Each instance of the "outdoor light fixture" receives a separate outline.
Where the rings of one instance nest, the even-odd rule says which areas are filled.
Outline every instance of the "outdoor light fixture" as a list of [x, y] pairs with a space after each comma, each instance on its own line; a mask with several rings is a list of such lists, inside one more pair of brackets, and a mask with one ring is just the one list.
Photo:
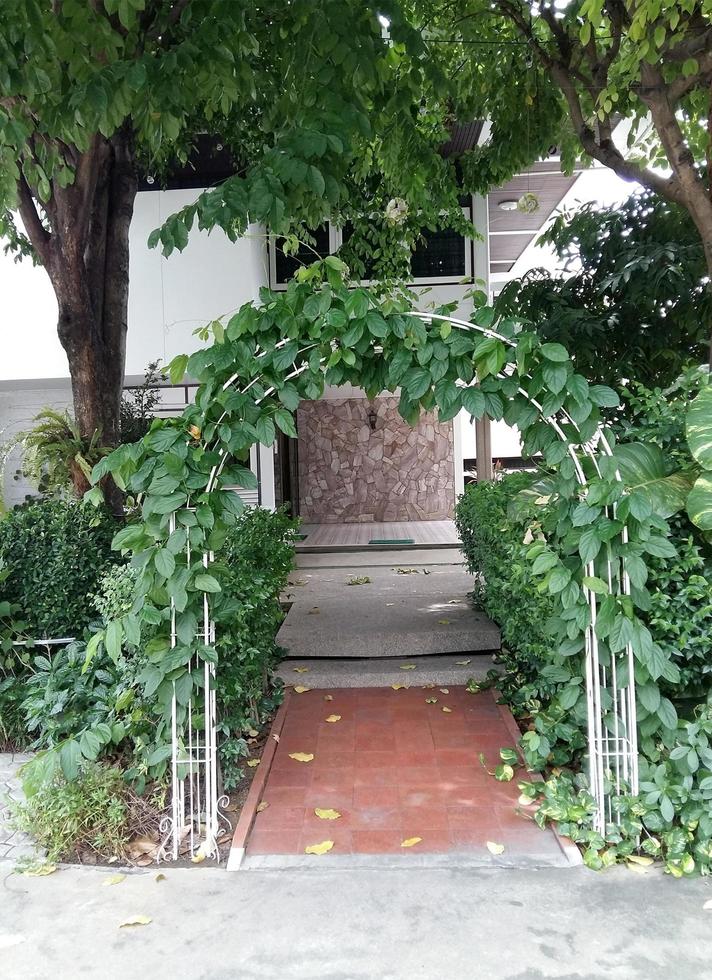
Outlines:
[[374, 409], [372, 407], [367, 415], [368, 423], [370, 427], [371, 431], [375, 431], [377, 422], [377, 415]]
[[499, 202], [497, 206], [500, 210], [507, 211], [514, 211], [517, 209], [518, 201], [515, 199], [506, 199]]

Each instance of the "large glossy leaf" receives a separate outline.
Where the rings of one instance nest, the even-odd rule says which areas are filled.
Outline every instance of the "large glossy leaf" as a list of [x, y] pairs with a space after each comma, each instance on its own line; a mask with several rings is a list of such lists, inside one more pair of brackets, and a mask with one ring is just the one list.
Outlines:
[[662, 517], [670, 517], [684, 506], [694, 479], [691, 475], [679, 471], [671, 474], [667, 472], [665, 457], [661, 450], [655, 445], [639, 443], [630, 443], [616, 446], [615, 457], [623, 480], [628, 490], [647, 501], [653, 512]]
[[689, 446], [693, 456], [705, 469], [712, 470], [712, 384], [702, 389], [692, 402], [688, 410], [686, 424], [686, 433]]
[[704, 531], [712, 531], [712, 473], [703, 473], [696, 481], [689, 494], [687, 502], [688, 513], [693, 523]]

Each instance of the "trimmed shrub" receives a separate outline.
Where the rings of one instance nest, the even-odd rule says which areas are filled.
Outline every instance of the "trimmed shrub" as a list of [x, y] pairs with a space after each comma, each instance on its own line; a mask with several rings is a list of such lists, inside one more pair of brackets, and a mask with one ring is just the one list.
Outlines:
[[121, 524], [106, 511], [72, 501], [50, 498], [15, 508], [0, 520], [0, 560], [9, 571], [8, 579], [0, 585], [0, 598], [19, 605], [27, 625], [27, 631], [37, 639], [80, 635], [82, 630], [97, 615], [90, 597], [96, 590], [99, 577], [110, 566], [122, 560], [111, 549], [111, 540]]

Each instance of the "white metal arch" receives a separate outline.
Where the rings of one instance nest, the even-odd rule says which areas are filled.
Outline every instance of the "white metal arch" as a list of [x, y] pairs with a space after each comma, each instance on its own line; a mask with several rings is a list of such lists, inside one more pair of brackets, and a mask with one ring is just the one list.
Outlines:
[[[623, 792], [638, 793], [638, 753], [633, 649], [629, 646], [611, 657], [608, 666], [602, 661], [595, 629], [598, 601], [596, 594], [583, 585], [592, 619], [586, 631], [584, 653], [587, 702], [588, 768], [590, 789], [595, 802], [594, 828], [602, 833], [607, 823], [619, 819], [613, 800]], [[224, 821], [220, 810], [225, 801], [218, 797], [215, 665], [195, 657], [188, 668], [200, 676], [202, 690], [199, 714], [203, 719], [202, 733], [194, 724], [192, 698], [187, 710], [187, 730], [184, 735], [178, 728], [178, 705], [174, 694], [172, 705], [172, 814], [163, 827], [166, 837], [162, 855], [176, 860], [187, 837], [191, 853], [218, 857], [217, 839]], [[427, 323], [437, 319], [463, 331], [474, 332], [498, 340], [512, 349], [517, 342], [492, 329], [450, 316], [415, 311], [406, 313]], [[566, 443], [580, 488], [586, 488], [587, 480], [578, 454], [555, 417], [544, 417], [541, 404], [520, 386], [517, 393], [527, 399], [561, 440]], [[599, 476], [598, 454], [614, 455], [600, 425], [592, 439], [580, 444], [580, 452], [590, 459]], [[203, 601], [203, 622], [197, 636], [205, 643], [213, 645], [216, 637], [207, 592]], [[217, 446], [221, 459], [211, 473], [205, 490], [215, 490], [228, 456]], [[239, 388], [240, 373], [235, 373], [222, 385], [223, 391], [234, 386], [243, 394], [260, 380], [260, 374]], [[615, 575], [609, 549], [607, 565], [608, 587], [613, 591]], [[621, 594], [630, 595], [629, 577], [623, 568], [620, 578]], [[171, 645], [177, 644], [175, 607], [171, 612]], [[563, 409], [560, 416], [580, 434], [579, 426]], [[318, 346], [315, 342], [299, 350], [294, 361]], [[285, 376], [289, 381], [307, 369], [303, 364]], [[584, 564], [585, 576], [595, 576], [594, 562]], [[202, 554], [202, 562], [207, 568], [214, 558], [211, 552]], [[617, 508], [614, 503], [605, 513], [615, 519]], [[624, 667], [626, 683], [619, 683], [620, 667]], [[625, 523], [621, 535], [623, 543], [628, 539]], [[500, 376], [512, 375], [512, 368], [500, 372]], [[171, 516], [171, 530], [175, 528], [176, 514]], [[258, 402], [275, 391], [270, 387]], [[285, 346], [287, 340], [278, 342], [277, 347]], [[190, 544], [186, 558], [191, 562]], [[622, 483], [618, 469], [615, 478]]]

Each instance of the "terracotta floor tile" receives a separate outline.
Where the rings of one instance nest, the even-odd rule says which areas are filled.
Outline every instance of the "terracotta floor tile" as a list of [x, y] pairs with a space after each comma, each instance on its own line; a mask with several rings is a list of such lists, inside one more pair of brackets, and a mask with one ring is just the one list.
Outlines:
[[402, 805], [400, 809], [402, 829], [409, 833], [412, 829], [412, 835], [425, 836], [425, 831], [440, 830], [448, 831], [449, 827], [448, 812], [446, 806], [424, 806], [412, 807]]
[[[389, 689], [353, 689], [332, 692], [332, 701], [325, 701], [323, 692], [313, 691], [290, 698], [279, 745], [267, 776], [263, 799], [271, 805], [256, 816], [247, 853], [302, 854], [307, 845], [333, 839], [335, 848], [329, 853], [410, 853], [400, 845], [408, 837], [423, 837], [411, 853], [485, 852], [488, 839], [518, 854], [554, 852], [558, 845], [550, 831], [541, 831], [529, 818], [517, 814], [518, 782], [498, 783], [482, 766], [477, 756], [483, 751], [490, 771], [500, 761], [499, 748], [512, 746], [512, 737], [489, 691], [471, 697], [461, 688], [449, 689], [448, 696], [408, 680], [412, 687], [397, 691]], [[333, 821], [319, 819], [313, 812], [316, 807], [339, 810], [341, 817]], [[315, 759], [307, 765], [288, 758], [291, 751], [314, 753]], [[343, 716], [333, 725], [324, 720], [332, 713]], [[427, 697], [438, 697], [438, 704], [426, 704]], [[452, 707], [451, 713], [442, 713], [443, 704]]]
[[402, 851], [401, 844], [403, 837], [399, 830], [365, 830], [352, 832], [352, 848], [354, 853], [393, 853]]
[[248, 840], [247, 849], [247, 854], [293, 854], [298, 852], [302, 832], [301, 827], [294, 830], [285, 831], [277, 830], [263, 830], [253, 829]]
[[380, 752], [394, 752], [396, 747], [395, 740], [392, 734], [386, 735], [381, 734], [373, 735], [356, 733], [354, 744], [354, 751], [359, 752], [367, 751], [371, 752], [375, 751]]
[[379, 830], [399, 830], [401, 826], [401, 811], [399, 806], [386, 807], [376, 806], [362, 806], [353, 810], [351, 816], [351, 825], [354, 831]]
[[273, 766], [270, 769], [267, 782], [268, 787], [306, 787], [311, 781], [311, 773], [305, 764], [293, 763], [293, 767], [278, 769]]
[[393, 753], [386, 750], [361, 750], [354, 753], [354, 764], [357, 769], [372, 769], [386, 767], [394, 767], [394, 762]]
[[380, 807], [399, 806], [400, 799], [397, 787], [393, 786], [355, 786], [353, 794], [353, 807], [356, 809], [360, 807]]
[[262, 799], [271, 805], [280, 806], [304, 806], [305, 788], [304, 786], [294, 787], [274, 786], [270, 778], [268, 790], [263, 793]]
[[279, 805], [273, 802], [268, 808], [256, 814], [254, 825], [256, 830], [285, 830], [300, 829], [304, 821], [306, 810], [304, 806]]
[[397, 783], [398, 771], [394, 765], [371, 768], [366, 767], [355, 769], [354, 788], [371, 787], [395, 787]]
[[315, 862], [319, 862], [329, 855], [344, 854], [351, 853], [353, 849], [352, 832], [347, 828], [335, 826], [337, 822], [320, 821], [324, 826], [303, 829], [299, 841], [297, 853], [305, 853], [306, 847], [317, 844], [327, 840], [333, 841], [334, 847], [325, 855], [314, 855]]

